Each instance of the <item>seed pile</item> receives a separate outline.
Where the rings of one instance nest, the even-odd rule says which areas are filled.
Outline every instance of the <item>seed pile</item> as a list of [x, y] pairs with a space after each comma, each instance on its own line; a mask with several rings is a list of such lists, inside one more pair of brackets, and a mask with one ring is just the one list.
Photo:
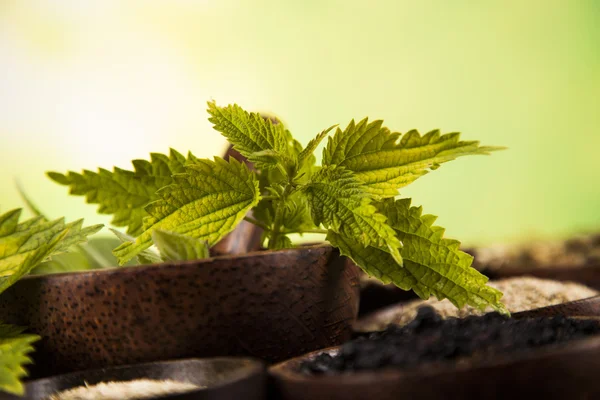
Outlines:
[[[502, 300], [510, 312], [514, 313], [591, 297], [598, 295], [598, 291], [577, 283], [556, 281], [529, 277], [519, 277], [495, 281], [491, 281], [489, 285], [503, 292]], [[403, 327], [416, 317], [418, 309], [423, 306], [431, 306], [442, 318], [455, 317], [463, 318], [472, 315], [481, 315], [485, 313], [468, 305], [458, 310], [449, 300], [438, 301], [435, 299], [417, 300], [390, 307], [377, 313], [373, 317], [359, 320], [354, 329], [361, 332], [382, 330], [392, 323]]]
[[582, 235], [561, 241], [539, 241], [520, 246], [510, 245], [498, 245], [474, 249], [469, 252], [475, 256], [474, 267], [481, 270], [494, 270], [504, 268], [515, 268], [520, 267], [535, 268], [592, 266], [600, 264], [600, 233], [591, 235]]
[[563, 343], [567, 341], [600, 333], [600, 324], [596, 321], [571, 319], [561, 316], [549, 318], [511, 319], [495, 313], [490, 313], [483, 316], [471, 316], [463, 319], [451, 318], [444, 320], [430, 307], [421, 307], [416, 319], [404, 327], [390, 326], [386, 331], [360, 337], [344, 344], [337, 355], [322, 354], [311, 360], [303, 362], [299, 368], [301, 372], [308, 374], [327, 374], [378, 369], [386, 367], [405, 369], [429, 362], [447, 362], [465, 357], [471, 357], [482, 361], [494, 355], [525, 351], [547, 345]]
[[105, 382], [89, 386], [82, 386], [67, 390], [50, 396], [47, 400], [127, 400], [150, 399], [155, 397], [182, 393], [194, 390], [201, 389], [198, 385], [170, 380], [159, 380], [141, 379], [139, 380], [116, 382]]

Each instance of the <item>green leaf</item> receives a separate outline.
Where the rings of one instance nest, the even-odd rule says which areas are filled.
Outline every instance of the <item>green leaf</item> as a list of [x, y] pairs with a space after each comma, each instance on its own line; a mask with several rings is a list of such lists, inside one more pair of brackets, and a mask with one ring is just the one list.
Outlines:
[[209, 257], [209, 249], [205, 241], [177, 233], [158, 229], [153, 231], [152, 236], [153, 242], [159, 250], [164, 261], [196, 260], [201, 260]]
[[98, 212], [102, 214], [113, 214], [112, 224], [121, 227], [128, 227], [127, 232], [132, 235], [136, 235], [142, 232], [143, 218], [147, 216], [144, 207], [151, 202], [158, 199], [156, 192], [161, 188], [174, 182], [172, 175], [183, 172], [185, 163], [197, 160], [194, 156], [189, 154], [187, 159], [172, 148], [169, 156], [156, 153], [151, 153], [151, 161], [133, 160], [134, 172], [115, 167], [112, 172], [101, 168], [96, 172], [84, 170], [82, 174], [70, 171], [66, 175], [51, 171], [47, 175], [56, 182], [70, 187], [70, 193], [74, 195], [85, 195], [87, 203], [99, 204]]
[[397, 196], [399, 189], [411, 183], [431, 170], [436, 169], [443, 163], [467, 155], [486, 155], [493, 151], [503, 149], [499, 147], [480, 146], [478, 141], [459, 141], [460, 133], [441, 134], [438, 130], [432, 131], [423, 136], [413, 129], [400, 138], [400, 133], [391, 133], [389, 129], [382, 127], [383, 121], [379, 120], [369, 123], [367, 117], [357, 124], [352, 121], [344, 131], [338, 128], [334, 136], [330, 137], [323, 154], [323, 165], [336, 165], [343, 166], [354, 172], [356, 177], [366, 185], [366, 190], [377, 198], [385, 198]]
[[103, 225], [101, 224], [92, 225], [84, 228], [82, 228], [83, 224], [83, 219], [81, 219], [65, 225], [66, 229], [68, 229], [68, 233], [55, 249], [53, 254], [57, 254], [68, 251], [70, 247], [77, 244], [87, 242], [87, 237], [96, 233], [102, 229]]
[[[281, 230], [282, 232], [293, 233], [301, 233], [316, 228], [313, 222], [308, 204], [306, 195], [301, 192], [294, 192], [286, 201], [284, 207]], [[253, 209], [253, 216], [264, 225], [270, 227], [274, 221], [274, 205], [272, 200], [263, 200]]]
[[104, 236], [102, 237], [94, 237], [89, 239], [87, 243], [79, 245], [76, 250], [82, 253], [88, 260], [92, 269], [111, 268], [117, 266], [117, 261], [111, 251], [120, 244], [117, 238]]
[[397, 264], [390, 253], [375, 247], [369, 246], [365, 246], [354, 239], [343, 236], [329, 230], [326, 238], [333, 246], [338, 248], [342, 254], [350, 258], [362, 269], [369, 275], [379, 279], [382, 283], [387, 284], [392, 283], [404, 290], [414, 290], [421, 298], [427, 298], [430, 296], [427, 288], [419, 283], [417, 279], [412, 275], [408, 269]]
[[255, 165], [267, 169], [282, 168], [286, 175], [292, 175], [297, 167], [295, 158], [286, 154], [278, 152], [274, 150], [263, 150], [251, 154], [247, 159]]
[[386, 217], [378, 212], [375, 206], [371, 202], [371, 198], [365, 190], [364, 186], [353, 176], [352, 172], [343, 167], [327, 166], [318, 171], [307, 185], [302, 188], [307, 195], [309, 205], [314, 223], [318, 225], [322, 224], [329, 229], [345, 237], [354, 237], [365, 246], [370, 245], [387, 248], [397, 262], [402, 266], [402, 259], [398, 250], [402, 245], [394, 231], [386, 222]]
[[222, 133], [239, 153], [252, 161], [258, 169], [264, 169], [275, 168], [282, 160], [287, 164], [297, 165], [296, 154], [290, 150], [290, 140], [291, 136], [280, 122], [274, 122], [269, 118], [265, 118], [258, 113], [248, 113], [236, 104], [220, 107], [214, 102], [208, 102], [209, 121], [214, 124], [214, 129]]
[[[280, 233], [277, 237], [277, 244], [273, 246], [278, 249], [292, 247], [292, 241], [285, 235], [291, 233], [303, 233], [318, 228], [314, 225], [309, 209], [306, 195], [299, 191], [287, 197], [283, 210], [283, 215], [280, 228]], [[274, 223], [275, 209], [274, 201], [264, 199], [252, 210], [254, 218], [260, 222], [263, 226], [268, 227], [263, 234], [263, 240], [270, 239], [272, 232], [270, 229]]]
[[[86, 270], [110, 267], [116, 265], [116, 258], [113, 262], [114, 257], [110, 251], [108, 255], [97, 249], [89, 243], [78, 245], [71, 249], [71, 253], [66, 253], [55, 255], [52, 260], [46, 261], [30, 272], [33, 274], [45, 274]], [[43, 218], [45, 220], [50, 220], [40, 210], [25, 192], [21, 185], [17, 182], [18, 191], [26, 205], [35, 216]], [[85, 230], [82, 234], [86, 237]], [[98, 239], [94, 239], [98, 243]]]
[[[68, 247], [86, 240], [86, 235], [91, 234], [98, 230], [98, 226], [82, 229], [82, 224], [78, 221], [66, 225], [63, 218], [52, 221], [46, 221], [42, 216], [34, 217], [19, 224], [19, 220], [22, 210], [18, 209], [0, 215], [0, 294], [6, 289], [37, 266], [44, 260], [57, 253], [65, 251]], [[0, 389], [15, 394], [23, 394], [23, 386], [20, 379], [27, 375], [23, 366], [31, 361], [26, 355], [33, 350], [31, 343], [38, 340], [38, 336], [22, 334], [22, 329], [7, 325], [0, 324]]]
[[0, 237], [2, 237], [13, 233], [17, 228], [19, 220], [22, 210], [20, 209], [15, 209], [0, 215]]
[[286, 202], [284, 207], [283, 226], [283, 232], [300, 233], [313, 229], [317, 227], [313, 221], [310, 210], [307, 197], [302, 192], [298, 192], [297, 195], [292, 195]]
[[310, 156], [314, 154], [314, 152], [322, 140], [327, 136], [329, 132], [338, 125], [333, 125], [320, 133], [313, 139], [307, 144], [306, 148], [303, 149], [298, 156], [299, 162], [302, 165], [308, 158]]
[[260, 197], [258, 181], [246, 165], [232, 158], [228, 162], [216, 156], [214, 161], [202, 159], [186, 167], [186, 172], [175, 176], [175, 183], [162, 189], [157, 193], [161, 198], [145, 207], [150, 216], [144, 220], [144, 231], [135, 241], [122, 244], [113, 252], [122, 264], [134, 257], [152, 244], [152, 232], [158, 228], [186, 235], [206, 241], [211, 247], [233, 230], [251, 208], [258, 204]]
[[[138, 264], [146, 265], [151, 264], [160, 263], [164, 260], [160, 256], [153, 251], [149, 249], [145, 249], [138, 254], [136, 258]], [[131, 242], [135, 242], [135, 238], [128, 235], [115, 229], [109, 228], [109, 229], [119, 240], [121, 244]]]
[[274, 205], [272, 200], [262, 199], [258, 204], [252, 211], [253, 218], [257, 219], [259, 221], [264, 225], [269, 227], [272, 225], [274, 216]]
[[72, 251], [67, 253], [62, 253], [54, 256], [49, 260], [41, 263], [30, 271], [30, 275], [43, 275], [50, 274], [71, 272], [91, 270], [95, 268], [94, 267], [83, 253], [76, 248]]
[[63, 218], [52, 221], [47, 221], [41, 217], [35, 217], [18, 224], [21, 209], [8, 212], [0, 216], [0, 293], [52, 255], [67, 251], [70, 246], [85, 242], [88, 236], [100, 230], [103, 225], [95, 225], [82, 229], [82, 221], [76, 221], [66, 225]]
[[306, 153], [303, 157], [303, 162], [296, 164], [295, 160], [299, 160], [300, 155], [303, 150], [302, 145], [292, 137], [290, 132], [287, 129], [285, 132], [288, 145], [288, 152], [292, 157], [282, 161], [281, 168], [269, 168], [257, 171], [258, 173], [261, 193], [265, 192], [269, 186], [283, 184], [288, 184], [290, 175], [294, 176], [294, 184], [302, 184], [306, 183], [317, 169], [319, 168], [315, 166], [316, 162], [316, 157], [311, 153]]
[[[275, 238], [276, 242], [277, 243], [273, 244], [269, 242], [269, 249], [273, 250], [277, 250], [289, 248], [292, 248], [293, 246], [291, 239], [286, 235], [278, 235], [276, 239]], [[269, 241], [273, 239], [269, 238]]]
[[486, 285], [488, 279], [471, 266], [473, 257], [459, 250], [460, 243], [455, 240], [443, 238], [444, 229], [433, 225], [436, 217], [429, 215], [422, 215], [422, 207], [410, 207], [410, 199], [393, 200], [389, 199], [378, 204], [380, 212], [388, 217], [388, 223], [393, 227], [403, 244], [401, 252], [404, 262], [404, 268], [394, 265], [392, 257], [386, 252], [374, 247], [366, 247], [355, 240], [329, 233], [328, 239], [334, 246], [339, 247], [341, 252], [354, 260], [363, 270], [387, 283], [391, 282], [405, 290], [413, 289], [423, 300], [434, 294], [439, 300], [447, 298], [456, 306], [460, 308], [466, 304], [484, 310], [489, 307], [504, 313], [509, 313], [500, 301], [502, 293]]
[[[137, 259], [137, 264], [142, 265], [149, 265], [154, 264], [161, 263], [164, 261], [160, 257], [155, 255], [154, 252], [152, 252], [147, 249], [138, 254], [139, 255], [135, 258]], [[129, 262], [124, 264], [123, 266], [128, 266], [131, 261]]]
[[24, 329], [13, 326], [0, 323], [0, 390], [17, 395], [24, 395], [24, 387], [20, 380], [28, 375], [23, 366], [32, 362], [28, 355], [33, 349], [32, 343], [39, 340], [39, 336], [22, 333]]
[[52, 255], [51, 260], [42, 262], [29, 273], [37, 275], [100, 269], [113, 267], [117, 265], [117, 261], [111, 251], [121, 243], [117, 238], [107, 237], [98, 237], [96, 236], [89, 239], [87, 243], [83, 243], [72, 247], [69, 252]]

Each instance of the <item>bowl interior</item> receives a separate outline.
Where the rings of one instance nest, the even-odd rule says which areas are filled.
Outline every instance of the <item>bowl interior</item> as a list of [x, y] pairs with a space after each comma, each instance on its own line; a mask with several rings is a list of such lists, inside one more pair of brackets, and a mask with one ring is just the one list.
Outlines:
[[[561, 315], [572, 317], [600, 318], [600, 295], [592, 297], [548, 306], [513, 313], [511, 317], [518, 318], [551, 317]], [[373, 331], [370, 327], [374, 325], [378, 325], [380, 320], [388, 320], [397, 314], [401, 313], [404, 306], [403, 302], [384, 308], [369, 314], [358, 319], [354, 325], [354, 329], [356, 333], [367, 333]]]
[[124, 366], [71, 373], [32, 381], [26, 384], [26, 395], [22, 397], [0, 394], [0, 400], [16, 399], [31, 400], [42, 400], [55, 393], [83, 385], [93, 385], [101, 382], [118, 381], [127, 381], [139, 379], [172, 380], [194, 384], [203, 387], [203, 389], [177, 394], [157, 397], [153, 399], [185, 400], [196, 399], [227, 398], [238, 393], [244, 393], [244, 398], [255, 399], [260, 399], [264, 398], [265, 372], [265, 367], [260, 361], [244, 358], [215, 358], [211, 359], [191, 359]]

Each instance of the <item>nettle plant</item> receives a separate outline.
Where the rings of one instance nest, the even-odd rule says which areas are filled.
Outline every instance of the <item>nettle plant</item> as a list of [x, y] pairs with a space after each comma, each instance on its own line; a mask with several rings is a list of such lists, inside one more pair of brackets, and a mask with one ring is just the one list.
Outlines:
[[[61, 174], [53, 172], [48, 175], [58, 183], [70, 186], [70, 194], [87, 196], [87, 202], [100, 204], [99, 213], [114, 214], [113, 225], [124, 227], [136, 239], [126, 240], [113, 252], [121, 265], [141, 255], [146, 259], [159, 231], [169, 236], [171, 243], [194, 239], [213, 246], [245, 219], [261, 227], [265, 246], [273, 250], [293, 247], [289, 234], [322, 233], [327, 241], [351, 259], [368, 274], [386, 283], [392, 283], [405, 290], [412, 290], [421, 298], [449, 299], [457, 307], [468, 305], [481, 309], [491, 308], [507, 314], [499, 291], [486, 285], [487, 278], [471, 267], [472, 257], [459, 250], [459, 241], [443, 238], [444, 229], [433, 225], [436, 217], [422, 214], [422, 208], [411, 206], [411, 199], [397, 199], [398, 190], [446, 162], [465, 155], [489, 154], [500, 147], [480, 146], [478, 141], [460, 141], [458, 132], [441, 135], [437, 129], [422, 136], [414, 130], [402, 135], [385, 128], [380, 120], [370, 122], [366, 118], [357, 123], [353, 121], [343, 130], [334, 125], [321, 132], [304, 147], [295, 139], [282, 123], [246, 111], [234, 104], [222, 108], [209, 101], [208, 106], [209, 120], [242, 155], [252, 162], [254, 169], [232, 158], [199, 159], [191, 154], [186, 157], [171, 149], [170, 155], [152, 154], [150, 161], [133, 160], [134, 171], [120, 169]], [[315, 150], [326, 136], [329, 140], [323, 151], [321, 166], [316, 164]]]
[[[471, 267], [473, 257], [459, 250], [459, 241], [443, 238], [444, 229], [433, 225], [436, 217], [422, 214], [422, 208], [411, 206], [411, 199], [397, 199], [398, 190], [446, 162], [464, 155], [488, 154], [501, 148], [481, 146], [475, 141], [460, 141], [458, 133], [441, 134], [435, 130], [422, 136], [416, 130], [400, 135], [382, 126], [382, 121], [353, 121], [343, 130], [330, 126], [303, 147], [279, 121], [272, 121], [256, 113], [248, 113], [235, 104], [220, 108], [210, 101], [207, 108], [214, 128], [225, 136], [236, 150], [252, 162], [253, 168], [232, 158], [199, 159], [190, 153], [186, 157], [174, 150], [168, 155], [151, 154], [151, 160], [133, 160], [134, 171], [120, 169], [47, 174], [56, 182], [69, 186], [71, 195], [86, 195], [87, 202], [98, 204], [100, 213], [113, 215], [112, 225], [127, 228], [127, 233], [112, 230], [123, 243], [113, 251], [120, 265], [209, 257], [208, 248], [220, 241], [244, 219], [264, 229], [263, 244], [273, 250], [293, 247], [290, 234], [323, 233], [325, 239], [370, 275], [385, 283], [392, 283], [405, 290], [412, 290], [422, 298], [448, 299], [459, 308], [467, 304], [482, 310], [489, 307], [503, 313], [509, 313], [501, 302], [501, 292], [486, 285], [487, 278]], [[68, 262], [59, 259], [68, 250], [86, 250], [79, 245], [103, 226], [97, 225], [84, 228], [81, 220], [66, 224], [63, 219], [48, 220], [25, 198], [36, 217], [20, 222], [21, 209], [0, 215], [0, 293], [34, 269], [45, 272], [69, 270]], [[28, 356], [38, 336], [23, 333], [23, 329], [0, 323], [0, 390], [23, 393], [21, 378], [26, 374], [23, 365], [31, 361]], [[328, 141], [324, 149], [321, 165], [316, 164], [315, 150], [326, 137]], [[160, 254], [151, 249], [154, 244]]]

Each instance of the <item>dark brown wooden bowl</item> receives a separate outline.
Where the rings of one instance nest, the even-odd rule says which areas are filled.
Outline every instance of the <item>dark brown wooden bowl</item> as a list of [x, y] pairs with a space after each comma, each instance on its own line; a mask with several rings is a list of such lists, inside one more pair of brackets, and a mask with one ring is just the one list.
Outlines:
[[220, 400], [229, 399], [264, 400], [266, 396], [266, 376], [264, 364], [257, 360], [242, 358], [214, 358], [212, 359], [188, 359], [182, 360], [141, 364], [78, 372], [31, 381], [26, 384], [26, 394], [22, 397], [7, 394], [0, 392], [0, 400], [43, 400], [58, 392], [81, 386], [113, 381], [127, 381], [141, 379], [172, 380], [194, 384], [204, 388], [179, 394], [152, 397], [156, 400]]
[[560, 315], [571, 317], [600, 317], [600, 295], [594, 297], [543, 307], [511, 314], [515, 318], [546, 317], [550, 317]]
[[315, 357], [325, 351], [333, 355], [338, 351], [339, 347], [314, 352], [271, 367], [269, 371], [274, 387], [274, 398], [282, 400], [360, 400], [365, 399], [390, 400], [402, 399], [463, 400], [537, 398], [544, 399], [600, 399], [600, 336], [570, 342], [560, 347], [536, 349], [527, 353], [499, 355], [492, 360], [477, 362], [467, 359], [451, 364], [431, 364], [405, 371], [389, 369], [377, 371], [325, 376], [308, 376], [296, 371], [302, 361]]
[[418, 296], [412, 291], [405, 291], [392, 284], [385, 284], [375, 281], [369, 281], [369, 282], [361, 284], [360, 303], [359, 312], [359, 317], [371, 314], [377, 311], [399, 303], [403, 303], [418, 299]]
[[[600, 317], [600, 295], [584, 299], [533, 309], [512, 314], [512, 318], [545, 317], [550, 317], [560, 315], [571, 317]], [[404, 307], [403, 304], [396, 304], [396, 305], [385, 308], [362, 317], [358, 319], [354, 326], [356, 332], [362, 333], [370, 331], [366, 327], [370, 326], [382, 319], [387, 319], [387, 314], [391, 313], [396, 314]]]
[[[539, 267], [528, 267], [524, 265], [510, 266], [503, 268], [491, 269], [481, 266], [479, 271], [492, 280], [499, 280], [516, 277], [527, 276], [564, 282], [569, 281], [579, 283], [600, 291], [600, 264], [594, 264], [577, 267], [561, 265], [541, 268]], [[410, 301], [418, 298], [412, 291], [408, 292], [402, 290], [391, 284], [385, 285], [375, 282], [364, 285], [361, 291], [361, 302], [359, 312], [359, 316], [364, 316], [398, 303]]]
[[36, 345], [32, 374], [37, 377], [92, 368], [192, 357], [247, 355], [271, 361], [281, 360], [313, 350], [339, 344], [351, 337], [352, 325], [356, 318], [359, 298], [358, 270], [345, 265], [345, 258], [330, 246], [316, 246], [304, 248], [259, 252], [241, 256], [223, 256], [205, 260], [49, 275], [25, 277], [0, 296], [0, 321], [25, 326], [43, 338]]
[[529, 276], [546, 279], [561, 281], [570, 281], [580, 283], [597, 290], [600, 290], [600, 264], [593, 264], [595, 265], [577, 266], [579, 267], [559, 265], [550, 267], [543, 267], [511, 266], [506, 268], [488, 269], [482, 266], [481, 272], [492, 280], [496, 280], [522, 276]]

